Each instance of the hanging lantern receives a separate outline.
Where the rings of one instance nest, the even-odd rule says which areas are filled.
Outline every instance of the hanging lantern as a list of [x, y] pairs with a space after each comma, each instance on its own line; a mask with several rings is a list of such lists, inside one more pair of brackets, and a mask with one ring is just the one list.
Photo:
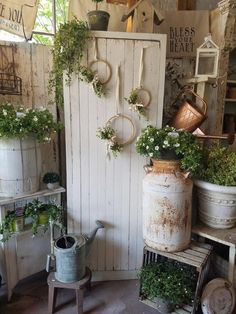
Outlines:
[[212, 41], [210, 33], [208, 36], [204, 38], [204, 42], [197, 50], [196, 66], [195, 71], [195, 77], [207, 76], [212, 78], [216, 78], [217, 76], [218, 69], [219, 51], [219, 47]]

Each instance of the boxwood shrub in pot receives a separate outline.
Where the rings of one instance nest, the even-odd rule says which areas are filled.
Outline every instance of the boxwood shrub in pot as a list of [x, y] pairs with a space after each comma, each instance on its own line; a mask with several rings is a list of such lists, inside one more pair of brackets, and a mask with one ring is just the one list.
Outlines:
[[[157, 302], [157, 308], [160, 313], [169, 313], [173, 311], [174, 307], [180, 307], [185, 304], [189, 304], [193, 302], [195, 296], [195, 292], [197, 283], [197, 274], [195, 268], [189, 265], [184, 264], [176, 261], [167, 259], [167, 260], [160, 261], [143, 266], [139, 273], [141, 292], [141, 299], [148, 299], [154, 301], [152, 302]], [[164, 309], [164, 303], [169, 304]]]
[[233, 227], [236, 222], [236, 152], [231, 151], [229, 147], [224, 147], [219, 144], [215, 144], [204, 149], [204, 153], [203, 164], [200, 172], [198, 176], [200, 179], [193, 181], [197, 187], [199, 214], [200, 220], [205, 224], [213, 228], [224, 229]]
[[59, 174], [58, 174], [54, 172], [49, 172], [45, 174], [43, 178], [43, 182], [46, 184], [47, 184], [48, 189], [55, 189], [59, 187], [59, 181], [60, 179]]

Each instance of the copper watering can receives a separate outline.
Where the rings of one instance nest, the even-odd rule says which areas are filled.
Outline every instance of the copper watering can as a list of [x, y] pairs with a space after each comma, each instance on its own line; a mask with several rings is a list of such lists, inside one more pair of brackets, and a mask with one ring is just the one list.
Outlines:
[[196, 93], [193, 90], [189, 88], [185, 89], [179, 93], [174, 102], [175, 103], [179, 98], [180, 100], [180, 96], [186, 96], [186, 94], [190, 94], [200, 101], [201, 102], [195, 103], [192, 102], [192, 101], [188, 99], [184, 99], [175, 115], [174, 116], [170, 121], [168, 124], [173, 127], [177, 129], [183, 129], [190, 132], [194, 131], [197, 128], [201, 125], [206, 118], [207, 106], [206, 102]]

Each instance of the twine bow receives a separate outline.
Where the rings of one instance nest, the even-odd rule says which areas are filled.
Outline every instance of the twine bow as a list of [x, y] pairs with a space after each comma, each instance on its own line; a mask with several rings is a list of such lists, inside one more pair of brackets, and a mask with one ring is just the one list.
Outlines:
[[106, 146], [106, 155], [109, 160], [111, 159], [110, 152], [112, 145], [113, 147], [115, 143], [116, 145], [116, 138], [117, 138], [115, 135], [112, 137], [108, 140], [107, 139]]

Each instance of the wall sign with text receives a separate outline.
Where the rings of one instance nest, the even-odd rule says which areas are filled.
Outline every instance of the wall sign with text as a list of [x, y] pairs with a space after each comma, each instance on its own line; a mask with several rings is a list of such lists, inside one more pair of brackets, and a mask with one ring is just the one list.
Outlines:
[[39, 0], [4, 0], [0, 2], [0, 29], [10, 32], [23, 37], [27, 39], [27, 40], [31, 38], [33, 29], [35, 22], [38, 6]]
[[204, 37], [208, 36], [209, 30], [209, 11], [162, 11], [161, 13], [164, 18], [164, 22], [156, 28], [158, 33], [167, 34], [167, 57], [172, 57], [176, 58], [181, 57], [196, 57], [196, 49], [202, 44]]

